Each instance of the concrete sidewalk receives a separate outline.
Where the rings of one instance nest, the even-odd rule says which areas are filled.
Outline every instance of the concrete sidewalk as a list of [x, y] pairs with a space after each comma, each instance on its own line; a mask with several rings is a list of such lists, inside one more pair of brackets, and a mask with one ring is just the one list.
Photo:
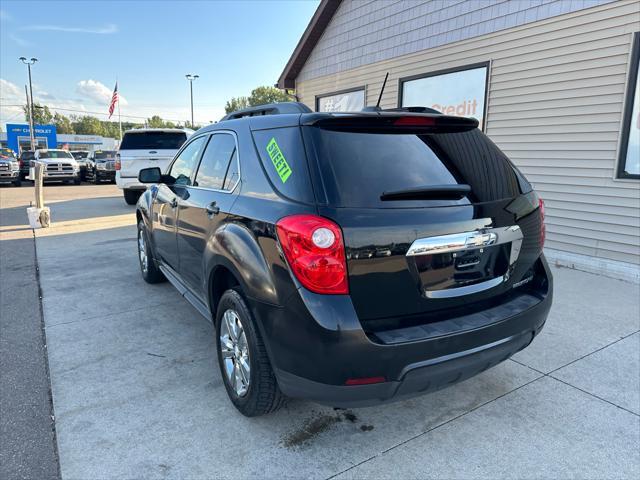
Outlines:
[[[84, 209], [82, 201], [52, 203], [52, 219], [64, 222], [36, 235], [62, 478], [326, 478], [433, 477], [480, 478], [638, 478], [640, 474], [640, 297], [639, 286], [566, 269], [554, 269], [556, 284], [555, 303], [545, 329], [530, 347], [506, 362], [470, 380], [434, 394], [385, 406], [343, 411], [295, 400], [274, 415], [252, 419], [241, 416], [228, 401], [216, 364], [212, 328], [168, 284], [148, 285], [142, 281], [137, 264], [133, 208], [125, 206], [121, 198], [92, 199], [94, 210]], [[86, 212], [96, 211], [97, 223]]]

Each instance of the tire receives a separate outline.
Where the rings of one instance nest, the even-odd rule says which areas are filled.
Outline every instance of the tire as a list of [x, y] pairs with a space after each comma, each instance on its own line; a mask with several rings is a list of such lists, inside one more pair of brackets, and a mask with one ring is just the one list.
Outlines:
[[[153, 254], [149, 244], [146, 228], [142, 219], [138, 224], [138, 256], [142, 277], [148, 283], [153, 284], [162, 282], [166, 280], [165, 277], [159, 269], [153, 256]], [[146, 257], [146, 267], [143, 255], [142, 249]]]
[[81, 179], [80, 177], [73, 179], [73, 184], [76, 185], [81, 185]]
[[136, 190], [124, 189], [123, 191], [125, 202], [129, 205], [135, 205], [141, 195], [141, 192]]
[[[218, 362], [226, 391], [231, 401], [240, 413], [248, 417], [260, 416], [278, 410], [284, 403], [285, 398], [280, 390], [268, 357], [264, 343], [251, 313], [240, 293], [234, 289], [229, 289], [222, 296], [218, 305], [215, 326]], [[229, 346], [233, 343], [230, 333], [225, 313], [232, 325], [240, 325], [244, 336], [244, 343], [240, 334], [237, 340], [238, 349], [233, 349]], [[242, 360], [249, 365], [248, 386], [241, 379], [239, 384], [233, 385], [231, 380], [234, 376], [233, 372], [238, 371], [243, 378], [247, 377], [245, 368], [233, 366], [242, 364]], [[229, 347], [225, 349], [226, 360], [223, 360], [223, 343]], [[241, 361], [237, 363], [235, 352], [240, 352]], [[248, 351], [248, 363], [242, 351]], [[244, 393], [237, 390], [245, 388]], [[240, 384], [240, 388], [235, 387]]]
[[15, 187], [21, 187], [22, 181], [20, 177], [18, 177], [18, 179], [13, 182], [12, 182]]

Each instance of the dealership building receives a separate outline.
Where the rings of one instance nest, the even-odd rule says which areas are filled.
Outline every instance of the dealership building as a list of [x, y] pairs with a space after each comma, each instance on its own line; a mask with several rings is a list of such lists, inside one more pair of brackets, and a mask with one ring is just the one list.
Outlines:
[[[93, 135], [61, 134], [57, 133], [55, 125], [34, 125], [36, 145], [40, 148], [63, 148], [71, 151], [84, 150], [92, 151], [95, 150], [115, 150], [117, 141], [111, 138]], [[18, 154], [23, 150], [30, 150], [30, 132], [29, 125], [25, 124], [6, 124], [6, 132], [0, 132], [0, 147], [5, 148], [9, 148]]]
[[277, 82], [281, 88], [294, 89], [298, 99], [317, 111], [354, 111], [376, 104], [386, 73], [390, 74], [381, 99], [381, 108], [416, 106], [432, 107], [444, 113], [478, 118], [482, 129], [524, 173], [545, 201], [547, 230], [546, 253], [554, 263], [636, 282], [640, 281], [640, 126], [638, 72], [640, 49], [640, 0], [499, 0], [473, 1], [433, 0], [387, 1], [363, 0], [322, 0]]

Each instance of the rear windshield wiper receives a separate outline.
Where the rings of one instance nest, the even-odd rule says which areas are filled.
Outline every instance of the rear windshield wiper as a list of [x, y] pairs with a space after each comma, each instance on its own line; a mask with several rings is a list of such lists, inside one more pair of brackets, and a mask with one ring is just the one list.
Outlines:
[[383, 201], [398, 200], [458, 200], [464, 197], [471, 192], [471, 187], [467, 184], [454, 184], [450, 185], [438, 185], [419, 187], [408, 189], [393, 191], [383, 192], [379, 199]]

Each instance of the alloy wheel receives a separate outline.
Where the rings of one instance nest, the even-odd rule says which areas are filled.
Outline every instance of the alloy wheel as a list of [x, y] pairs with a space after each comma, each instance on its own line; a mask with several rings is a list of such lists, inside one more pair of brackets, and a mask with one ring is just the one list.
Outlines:
[[232, 309], [228, 309], [224, 313], [221, 319], [220, 334], [220, 339], [221, 355], [227, 379], [232, 388], [239, 397], [243, 397], [248, 392], [250, 381], [250, 372], [249, 349], [245, 332], [239, 317], [236, 311]]
[[142, 230], [138, 230], [138, 244], [139, 256], [141, 267], [144, 273], [147, 273], [148, 267], [148, 257], [144, 237]]

